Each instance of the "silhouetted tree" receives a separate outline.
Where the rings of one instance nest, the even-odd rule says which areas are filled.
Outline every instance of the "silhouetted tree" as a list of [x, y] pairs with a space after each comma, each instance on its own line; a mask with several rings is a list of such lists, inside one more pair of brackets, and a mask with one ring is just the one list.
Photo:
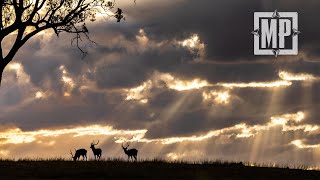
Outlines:
[[[78, 44], [81, 37], [81, 35], [89, 39], [88, 33], [89, 32], [85, 23], [88, 20], [94, 21], [97, 14], [104, 14], [108, 16], [106, 13], [113, 9], [115, 4], [115, 0], [111, 1], [107, 0], [2, 0], [0, 3], [1, 6], [0, 11], [1, 20], [0, 27], [0, 84], [2, 79], [2, 74], [4, 69], [13, 58], [21, 47], [32, 37], [40, 32], [48, 29], [52, 29], [58, 37], [61, 32], [70, 33], [76, 35], [71, 41], [76, 43], [80, 51], [85, 55], [87, 53], [81, 49]], [[6, 55], [3, 52], [2, 43], [5, 37], [14, 33], [16, 37], [11, 48]], [[112, 15], [119, 21], [124, 18], [121, 9]]]

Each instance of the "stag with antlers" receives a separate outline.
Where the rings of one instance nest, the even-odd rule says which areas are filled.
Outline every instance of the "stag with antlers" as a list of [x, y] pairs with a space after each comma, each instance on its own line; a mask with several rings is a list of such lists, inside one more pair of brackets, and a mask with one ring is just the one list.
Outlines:
[[133, 157], [136, 161], [137, 159], [138, 150], [136, 149], [128, 149], [128, 148], [130, 144], [130, 141], [125, 148], [123, 145], [123, 144], [122, 142], [122, 147], [125, 153], [128, 157], [128, 161], [130, 161], [131, 158], [133, 161]]
[[81, 155], [83, 157], [83, 161], [85, 158], [87, 161], [87, 157], [86, 153], [87, 155], [87, 150], [85, 149], [80, 149], [76, 150], [75, 148], [75, 154], [74, 156], [71, 150], [70, 151], [71, 155], [73, 160], [76, 161], [80, 158]]
[[98, 145], [99, 141], [98, 139], [98, 142], [95, 144], [93, 140], [93, 143], [92, 141], [90, 148], [92, 149], [95, 159], [97, 159], [98, 158], [99, 160], [102, 154], [102, 150], [99, 148], [95, 148], [95, 145], [97, 145]]

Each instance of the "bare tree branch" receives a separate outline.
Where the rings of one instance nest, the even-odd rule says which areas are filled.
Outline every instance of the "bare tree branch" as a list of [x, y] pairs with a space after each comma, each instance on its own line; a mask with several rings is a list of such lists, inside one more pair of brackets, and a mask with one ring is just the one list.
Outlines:
[[[80, 43], [82, 40], [82, 36], [94, 44], [95, 42], [90, 39], [88, 30], [86, 24], [86, 20], [94, 21], [97, 14], [114, 17], [115, 17], [119, 23], [124, 17], [121, 9], [119, 9], [115, 12], [111, 12], [115, 5], [115, 0], [109, 1], [111, 0], [4, 0], [0, 2], [0, 17], [1, 21], [0, 28], [0, 75], [1, 75], [5, 67], [14, 57], [20, 48], [32, 37], [40, 32], [48, 29], [52, 29], [58, 37], [61, 32], [73, 34], [76, 36], [71, 39], [71, 44], [75, 44], [80, 51], [84, 56], [88, 53], [80, 47]], [[2, 43], [3, 39], [10, 34], [16, 34], [16, 39], [7, 55], [3, 55]]]

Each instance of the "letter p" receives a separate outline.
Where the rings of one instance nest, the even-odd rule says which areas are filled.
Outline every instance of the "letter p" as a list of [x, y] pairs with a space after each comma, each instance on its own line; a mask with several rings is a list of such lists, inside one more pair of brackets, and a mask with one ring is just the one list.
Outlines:
[[290, 36], [291, 34], [291, 21], [288, 19], [280, 19], [279, 22], [279, 35], [278, 33], [279, 39], [279, 48], [285, 48], [285, 37]]

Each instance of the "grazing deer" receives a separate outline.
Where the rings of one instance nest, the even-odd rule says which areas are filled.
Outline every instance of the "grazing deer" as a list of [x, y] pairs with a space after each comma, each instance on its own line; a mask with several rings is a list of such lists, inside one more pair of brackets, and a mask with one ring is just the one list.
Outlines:
[[79, 160], [81, 155], [83, 157], [83, 161], [85, 157], [87, 161], [87, 157], [86, 153], [87, 155], [87, 150], [85, 149], [77, 149], [79, 150], [75, 150], [75, 154], [74, 156], [71, 150], [70, 151], [71, 155], [73, 160], [76, 161], [77, 161], [78, 158]]
[[94, 141], [92, 142], [90, 148], [92, 149], [95, 159], [98, 158], [99, 160], [102, 154], [102, 150], [100, 148], [96, 148], [93, 146], [98, 145], [99, 141], [98, 139], [98, 141], [95, 145]]
[[137, 159], [138, 150], [136, 149], [128, 149], [128, 148], [130, 144], [131, 143], [127, 143], [127, 146], [125, 147], [124, 148], [123, 144], [122, 142], [122, 147], [125, 153], [128, 157], [128, 161], [130, 161], [130, 157], [133, 161], [133, 157], [136, 161]]

